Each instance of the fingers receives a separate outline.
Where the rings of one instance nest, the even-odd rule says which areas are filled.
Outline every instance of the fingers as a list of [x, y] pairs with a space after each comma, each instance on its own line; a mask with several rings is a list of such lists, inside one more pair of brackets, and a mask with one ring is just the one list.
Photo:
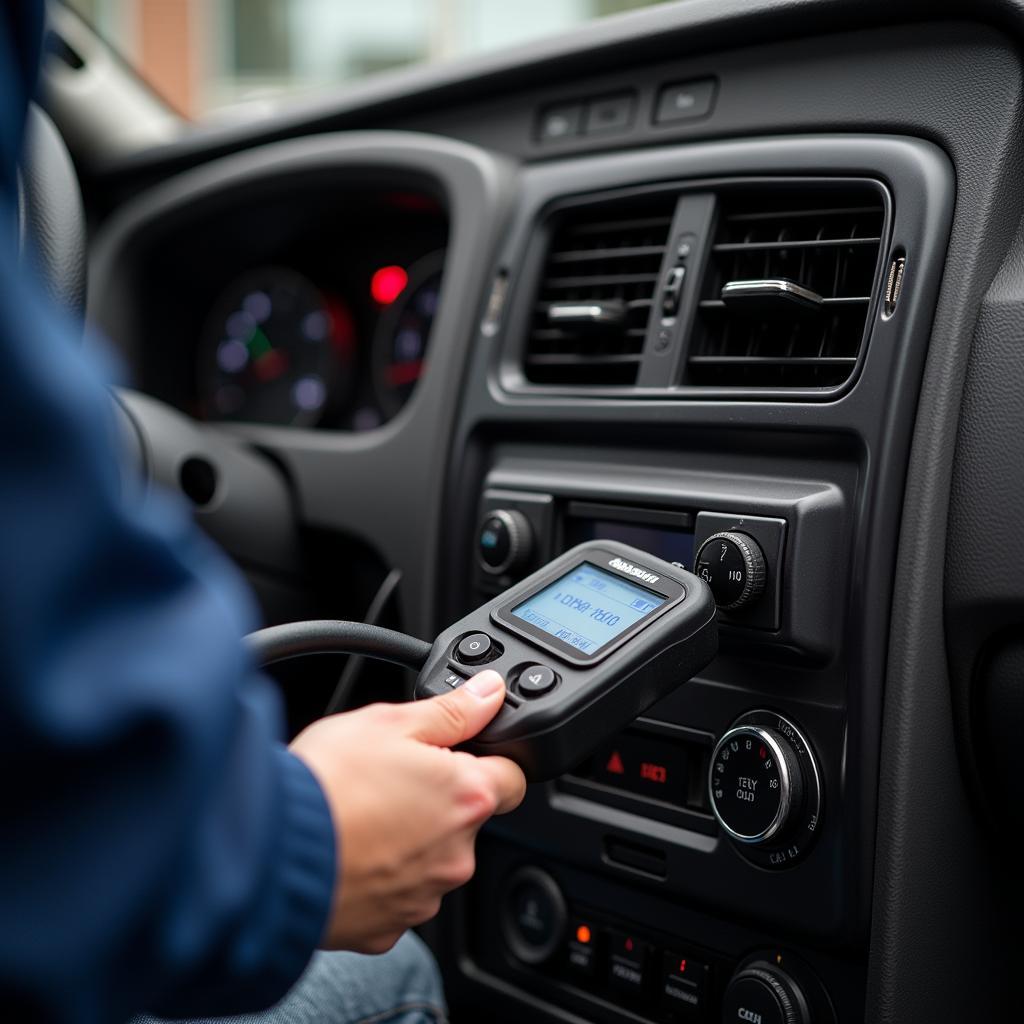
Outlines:
[[410, 735], [424, 742], [439, 746], [451, 747], [472, 738], [490, 722], [501, 708], [505, 693], [505, 685], [501, 675], [491, 669], [478, 674], [448, 694], [420, 701], [406, 706]]
[[506, 758], [495, 756], [479, 757], [476, 762], [479, 768], [488, 778], [496, 796], [496, 805], [495, 814], [506, 814], [519, 806], [525, 796], [527, 783], [522, 770], [512, 761]]
[[355, 942], [351, 946], [352, 951], [368, 955], [381, 955], [391, 950], [405, 933], [405, 929], [398, 931], [393, 931], [367, 937]]

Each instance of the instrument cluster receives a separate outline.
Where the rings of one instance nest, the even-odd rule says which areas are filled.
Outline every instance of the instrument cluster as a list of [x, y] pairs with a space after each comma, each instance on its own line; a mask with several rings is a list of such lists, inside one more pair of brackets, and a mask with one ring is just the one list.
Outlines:
[[359, 268], [344, 280], [319, 283], [289, 266], [267, 266], [247, 271], [228, 283], [209, 311], [202, 331], [197, 366], [197, 396], [202, 417], [209, 420], [227, 420], [310, 427], [323, 425], [359, 430], [373, 429], [397, 413], [410, 397], [424, 369], [433, 319], [439, 304], [443, 251], [434, 251], [408, 263]]
[[240, 207], [193, 230], [188, 251], [182, 244], [165, 253], [156, 278], [164, 284], [151, 292], [142, 375], [146, 389], [203, 420], [356, 431], [372, 430], [394, 417], [411, 397], [428, 361], [433, 322], [439, 307], [448, 223], [441, 204], [426, 193], [381, 189], [373, 191], [279, 195]]

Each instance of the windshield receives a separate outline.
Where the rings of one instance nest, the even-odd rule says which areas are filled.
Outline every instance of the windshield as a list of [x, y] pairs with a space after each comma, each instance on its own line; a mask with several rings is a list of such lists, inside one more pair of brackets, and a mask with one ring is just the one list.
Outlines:
[[492, 50], [566, 30], [596, 18], [653, 5], [663, 0], [464, 0], [64, 0], [86, 18], [171, 106], [189, 119], [248, 101], [266, 100], [357, 80], [381, 71], [419, 64], [433, 63]]

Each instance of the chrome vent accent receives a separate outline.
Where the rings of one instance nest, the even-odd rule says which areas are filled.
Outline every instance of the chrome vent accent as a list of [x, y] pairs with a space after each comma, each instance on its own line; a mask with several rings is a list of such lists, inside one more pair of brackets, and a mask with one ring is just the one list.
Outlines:
[[550, 225], [550, 238], [530, 324], [523, 361], [524, 378], [535, 384], [573, 386], [628, 386], [636, 383], [646, 335], [646, 328], [678, 195], [662, 195], [621, 199], [563, 210]]
[[718, 225], [711, 250], [683, 384], [700, 387], [768, 389], [786, 388], [827, 389], [842, 386], [854, 372], [866, 334], [867, 318], [878, 281], [878, 262], [885, 217], [881, 193], [869, 185], [829, 185], [810, 183], [802, 188], [725, 190], [719, 196]]

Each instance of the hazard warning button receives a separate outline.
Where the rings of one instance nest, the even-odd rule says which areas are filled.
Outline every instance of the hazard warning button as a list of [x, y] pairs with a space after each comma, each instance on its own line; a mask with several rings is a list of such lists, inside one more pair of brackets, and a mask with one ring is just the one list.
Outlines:
[[702, 759], [706, 757], [706, 745], [691, 743], [688, 736], [681, 736], [678, 742], [635, 728], [621, 734], [598, 750], [589, 763], [581, 768], [576, 775], [610, 787], [682, 807], [705, 810], [701, 803], [704, 798], [703, 786], [699, 784], [706, 772], [701, 770]]

